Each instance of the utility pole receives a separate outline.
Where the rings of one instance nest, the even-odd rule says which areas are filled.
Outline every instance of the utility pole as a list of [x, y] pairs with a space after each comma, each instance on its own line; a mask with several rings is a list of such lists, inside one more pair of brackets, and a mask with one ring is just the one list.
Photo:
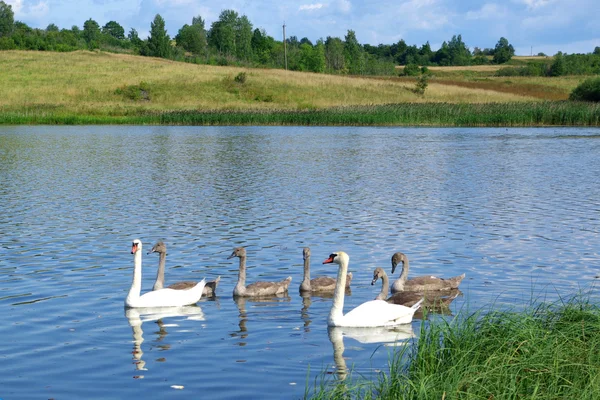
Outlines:
[[286, 71], [287, 69], [287, 51], [286, 40], [285, 29], [286, 25], [284, 20], [283, 29], [283, 37], [284, 51], [285, 69]]

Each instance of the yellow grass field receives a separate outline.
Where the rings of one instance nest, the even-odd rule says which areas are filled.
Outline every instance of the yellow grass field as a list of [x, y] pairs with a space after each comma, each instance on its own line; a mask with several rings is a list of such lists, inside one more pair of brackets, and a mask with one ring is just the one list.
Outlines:
[[[131, 111], [148, 110], [289, 110], [318, 109], [336, 106], [436, 102], [458, 103], [523, 102], [537, 101], [541, 97], [524, 92], [498, 90], [492, 85], [471, 87], [450, 82], [431, 80], [424, 96], [412, 93], [416, 79], [374, 79], [366, 77], [337, 76], [269, 69], [253, 69], [200, 65], [130, 55], [82, 51], [66, 53], [15, 51], [1, 51], [0, 59], [0, 110], [9, 111], [43, 108], [94, 115], [124, 115]], [[117, 93], [117, 89], [139, 84], [144, 81], [149, 89], [149, 100], [133, 100]], [[234, 79], [241, 71], [247, 74], [246, 83], [238, 84]]]

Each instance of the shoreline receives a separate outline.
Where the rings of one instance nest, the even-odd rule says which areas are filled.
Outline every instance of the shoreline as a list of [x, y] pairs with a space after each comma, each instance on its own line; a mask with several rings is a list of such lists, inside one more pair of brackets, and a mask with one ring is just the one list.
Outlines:
[[74, 113], [65, 110], [56, 112], [45, 110], [38, 111], [32, 108], [22, 111], [0, 111], [0, 125], [141, 125], [206, 126], [413, 126], [436, 127], [523, 127], [574, 126], [587, 127], [600, 126], [600, 103], [594, 103], [564, 101], [526, 102], [505, 103], [407, 103], [361, 106], [332, 107], [324, 109], [302, 110], [270, 110], [266, 111], [246, 110], [178, 110], [154, 111], [140, 110], [124, 115], [93, 115]]

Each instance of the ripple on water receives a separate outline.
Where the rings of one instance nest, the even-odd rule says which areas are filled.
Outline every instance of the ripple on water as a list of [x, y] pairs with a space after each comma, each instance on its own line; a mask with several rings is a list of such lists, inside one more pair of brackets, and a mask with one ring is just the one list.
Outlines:
[[[450, 311], [474, 310], [489, 306], [522, 307], [537, 299], [552, 300], [593, 287], [600, 270], [598, 249], [600, 197], [600, 143], [597, 129], [496, 129], [233, 127], [4, 127], [0, 129], [0, 297], [5, 321], [0, 330], [8, 351], [2, 353], [2, 398], [107, 398], [197, 396], [208, 392], [220, 398], [303, 398], [305, 386], [344, 369], [341, 361], [363, 376], [386, 369], [392, 348], [342, 334], [342, 346], [325, 328], [331, 297], [300, 298], [297, 290], [302, 278], [302, 246], [312, 249], [311, 276], [335, 275], [336, 268], [320, 263], [330, 252], [342, 249], [351, 254], [350, 268], [354, 275], [352, 294], [346, 297], [346, 310], [375, 297], [378, 289], [370, 284], [374, 267], [390, 268], [390, 255], [399, 250], [410, 256], [411, 276], [468, 274]], [[199, 307], [172, 313], [153, 312], [127, 315], [122, 305], [132, 279], [130, 243], [140, 237], [146, 251], [159, 239], [168, 243], [166, 282], [222, 276], [216, 298], [199, 301]], [[271, 301], [233, 300], [231, 294], [237, 278], [237, 260], [227, 260], [233, 248], [242, 245], [248, 248], [248, 282], [293, 278], [288, 295]], [[145, 291], [153, 285], [158, 257], [144, 254], [142, 284]], [[415, 320], [412, 331], [418, 332], [421, 321]]]

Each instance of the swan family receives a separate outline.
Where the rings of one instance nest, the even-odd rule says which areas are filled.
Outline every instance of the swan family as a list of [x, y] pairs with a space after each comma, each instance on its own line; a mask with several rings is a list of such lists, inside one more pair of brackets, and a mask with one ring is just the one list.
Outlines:
[[[324, 276], [310, 279], [310, 248], [306, 247], [303, 249], [304, 269], [304, 276], [299, 288], [301, 294], [333, 294], [333, 300], [327, 322], [329, 327], [363, 328], [374, 327], [383, 327], [407, 324], [411, 322], [416, 311], [422, 306], [431, 306], [437, 299], [444, 298], [447, 305], [456, 297], [457, 287], [466, 275], [446, 279], [429, 276], [408, 279], [408, 259], [405, 254], [398, 252], [392, 256], [392, 275], [400, 262], [403, 266], [401, 276], [392, 285], [392, 297], [387, 297], [389, 280], [382, 268], [376, 268], [371, 284], [382, 278], [382, 291], [374, 300], [366, 301], [344, 314], [344, 301], [353, 277], [348, 271], [350, 256], [343, 251], [332, 252], [322, 264], [336, 264], [338, 269], [336, 278]], [[142, 241], [136, 238], [132, 243], [131, 253], [134, 257], [133, 280], [125, 301], [125, 307], [130, 308], [157, 307], [180, 307], [197, 303], [202, 296], [209, 297], [215, 296], [220, 277], [208, 283], [207, 280], [178, 282], [165, 287], [166, 245], [161, 241], [157, 243], [148, 254], [159, 253], [159, 263], [153, 290], [141, 295], [142, 269]], [[282, 281], [257, 281], [246, 285], [246, 262], [247, 256], [245, 247], [236, 247], [228, 258], [239, 258], [238, 279], [233, 291], [234, 298], [261, 298], [286, 294], [292, 279], [291, 275]]]

